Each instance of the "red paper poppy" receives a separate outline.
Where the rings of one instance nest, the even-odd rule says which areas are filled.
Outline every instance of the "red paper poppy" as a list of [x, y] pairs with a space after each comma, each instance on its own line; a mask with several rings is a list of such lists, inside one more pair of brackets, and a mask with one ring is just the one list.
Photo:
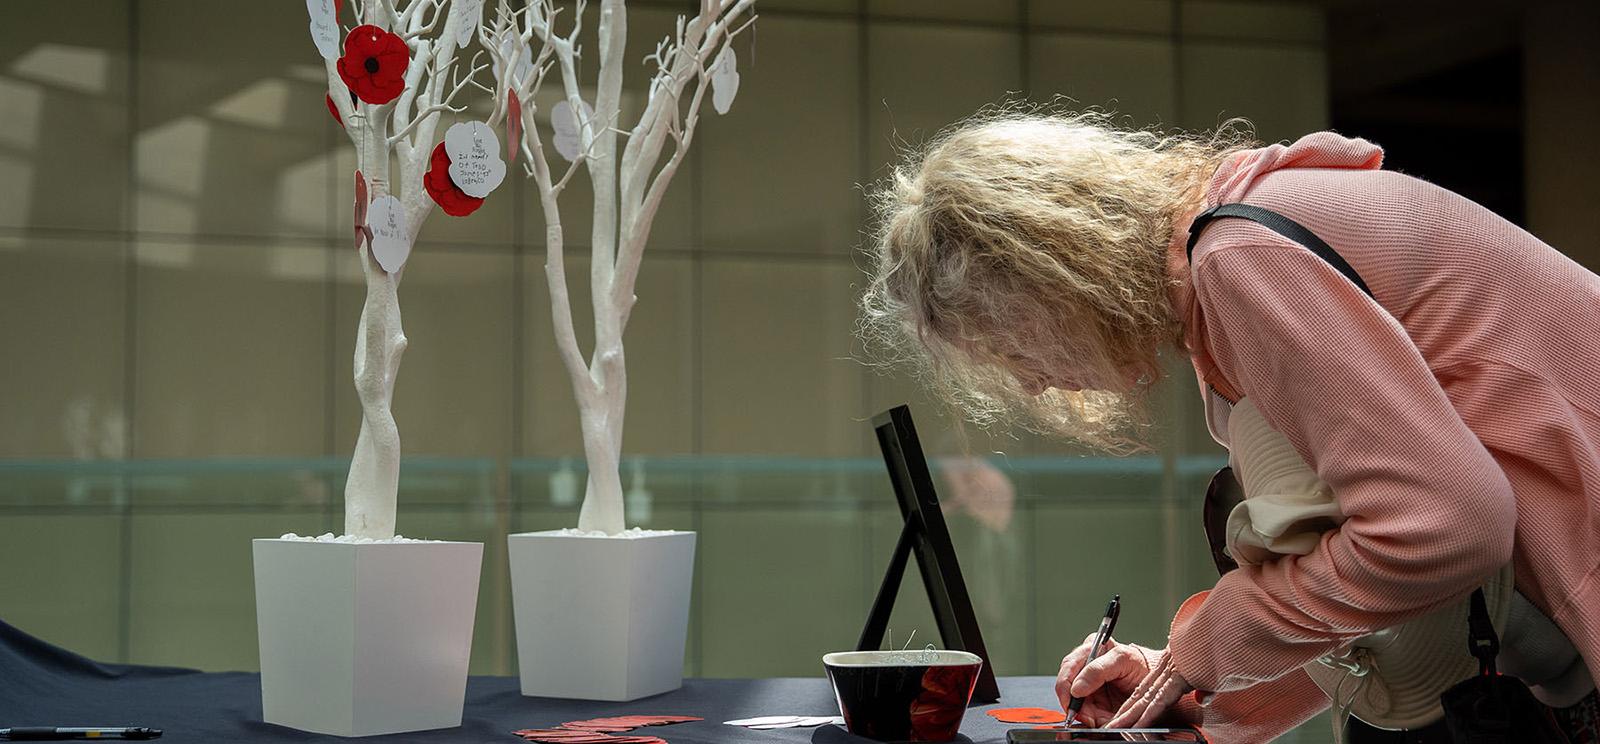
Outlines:
[[394, 100], [404, 89], [404, 75], [409, 63], [409, 48], [399, 36], [372, 25], [361, 25], [352, 30], [345, 40], [344, 55], [338, 60], [337, 67], [340, 77], [355, 95], [368, 103], [380, 105]]
[[432, 152], [429, 169], [424, 178], [425, 189], [432, 199], [449, 215], [459, 217], [470, 215], [483, 204], [484, 199], [470, 196], [464, 192], [454, 183], [449, 174], [450, 159], [445, 150], [444, 142], [440, 142]]
[[342, 118], [335, 104], [331, 98], [331, 94], [325, 95], [325, 101], [328, 109], [333, 118], [343, 127], [344, 125]]

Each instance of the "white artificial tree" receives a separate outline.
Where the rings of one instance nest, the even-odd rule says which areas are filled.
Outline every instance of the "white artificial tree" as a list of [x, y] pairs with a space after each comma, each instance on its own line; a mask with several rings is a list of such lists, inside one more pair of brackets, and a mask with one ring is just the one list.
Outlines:
[[[361, 258], [367, 290], [356, 338], [354, 380], [363, 415], [345, 490], [345, 534], [381, 540], [394, 537], [401, 446], [391, 406], [398, 367], [407, 344], [401, 322], [398, 291], [410, 245], [435, 205], [424, 186], [441, 114], [465, 110], [451, 104], [487, 64], [457, 77], [457, 51], [477, 29], [482, 0], [350, 0], [357, 28], [340, 30], [336, 16], [329, 29], [328, 11], [340, 12], [329, 0], [308, 0], [314, 39], [325, 57], [330, 102], [356, 149], [354, 244]], [[391, 100], [379, 104], [357, 99], [341, 75], [339, 53], [329, 54], [329, 42], [349, 43], [347, 33], [370, 26], [395, 34], [404, 42], [409, 58], [404, 70], [402, 91]], [[393, 206], [398, 199], [398, 217], [389, 225], [369, 224], [369, 206]]]
[[[666, 190], [692, 143], [703, 99], [710, 93], [719, 112], [726, 112], [738, 85], [732, 39], [754, 22], [753, 0], [701, 0], [694, 18], [679, 17], [675, 31], [642, 60], [652, 74], [643, 113], [629, 129], [621, 129], [622, 79], [626, 64], [627, 15], [624, 0], [599, 0], [598, 57], [583, 57], [579, 42], [587, 2], [577, 0], [563, 31], [557, 28], [558, 8], [553, 0], [531, 0], [515, 11], [501, 0], [496, 13], [480, 30], [480, 43], [492, 57], [496, 81], [496, 108], [489, 125], [507, 122], [514, 144], [525, 156], [525, 169], [536, 185], [546, 227], [546, 270], [556, 343], [578, 404], [589, 477], [577, 528], [617, 535], [624, 530], [624, 497], [619, 468], [627, 388], [623, 336], [635, 301], [634, 288], [649, 232]], [[595, 334], [592, 352], [585, 360], [575, 332], [565, 269], [565, 240], [557, 201], [580, 166], [587, 168], [593, 190], [590, 280]], [[540, 128], [535, 96], [553, 69], [559, 78], [561, 97], [546, 117], [548, 132]], [[558, 175], [545, 151], [548, 141], [571, 163]], [[587, 87], [580, 79], [579, 59], [593, 64], [594, 84]], [[594, 90], [592, 106], [582, 98], [585, 89]], [[619, 154], [618, 136], [627, 138]]]

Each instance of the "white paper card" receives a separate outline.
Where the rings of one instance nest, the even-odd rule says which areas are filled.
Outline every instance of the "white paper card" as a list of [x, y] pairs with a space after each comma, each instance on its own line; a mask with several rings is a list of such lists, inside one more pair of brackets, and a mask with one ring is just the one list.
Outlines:
[[796, 716], [765, 716], [761, 717], [734, 720], [725, 722], [725, 725], [739, 726], [744, 727], [763, 726], [779, 724], [791, 724], [802, 720], [802, 717]]
[[712, 102], [715, 109], [719, 114], [727, 114], [739, 88], [740, 77], [737, 71], [736, 55], [730, 47], [724, 47], [713, 64], [711, 79], [713, 97]]
[[313, 41], [322, 57], [327, 60], [335, 60], [339, 55], [340, 29], [336, 18], [333, 0], [306, 0], [310, 21], [309, 28]]
[[[553, 143], [558, 153], [569, 162], [574, 161], [578, 156], [582, 146], [581, 125], [568, 100], [564, 99], [553, 105], [551, 112], [551, 121], [553, 132]], [[593, 109], [585, 102], [580, 101], [585, 120], [592, 117]]]
[[831, 724], [844, 725], [844, 720], [842, 716], [824, 716], [820, 717], [809, 717], [802, 719], [799, 726], [806, 727], [810, 727]]
[[444, 138], [445, 150], [450, 159], [449, 176], [458, 188], [472, 197], [484, 198], [501, 184], [508, 170], [500, 154], [500, 145], [497, 135], [485, 122], [476, 121], [455, 123], [448, 129]]
[[456, 17], [457, 27], [457, 46], [463, 48], [467, 46], [475, 34], [481, 22], [481, 16], [483, 0], [453, 0], [451, 12]]
[[520, 42], [520, 37], [514, 32], [508, 30], [502, 32], [499, 43], [499, 57], [492, 61], [493, 71], [496, 77], [500, 77], [501, 60], [509, 60], [519, 44], [522, 48], [516, 64], [512, 78], [513, 87], [518, 87], [532, 76], [534, 69], [533, 51], [527, 43]]
[[411, 250], [411, 239], [407, 231], [404, 208], [399, 199], [391, 194], [374, 199], [368, 210], [369, 223], [373, 231], [371, 241], [373, 255], [383, 269], [390, 274], [397, 272], [405, 263]]

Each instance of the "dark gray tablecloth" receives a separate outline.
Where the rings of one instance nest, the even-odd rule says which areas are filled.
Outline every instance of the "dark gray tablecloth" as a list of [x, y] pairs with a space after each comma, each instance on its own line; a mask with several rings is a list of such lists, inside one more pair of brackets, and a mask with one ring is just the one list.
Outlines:
[[[338, 737], [320, 736], [262, 723], [259, 676], [251, 673], [204, 673], [191, 670], [98, 663], [42, 642], [0, 621], [0, 726], [149, 726], [166, 730], [161, 742], [184, 743], [341, 741]], [[468, 683], [463, 724], [459, 728], [361, 739], [373, 742], [451, 742], [516, 744], [513, 729], [551, 727], [566, 721], [623, 714], [662, 714], [700, 716], [706, 721], [645, 729], [639, 732], [663, 737], [673, 744], [706, 744], [725, 742], [769, 742], [858, 744], [866, 741], [835, 727], [758, 731], [724, 725], [722, 721], [765, 715], [837, 715], [837, 707], [825, 677], [750, 680], [691, 679], [678, 691], [630, 703], [599, 703], [522, 697], [515, 677], [471, 677]], [[1001, 678], [1002, 707], [1056, 705], [1051, 677]], [[989, 707], [969, 709], [960, 731], [971, 742], [1003, 742], [1007, 726], [982, 713]]]

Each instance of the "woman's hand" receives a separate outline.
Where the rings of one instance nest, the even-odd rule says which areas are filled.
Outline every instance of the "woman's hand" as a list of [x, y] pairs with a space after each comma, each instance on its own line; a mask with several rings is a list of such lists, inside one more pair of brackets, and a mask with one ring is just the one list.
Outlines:
[[1153, 725], [1187, 693], [1194, 689], [1177, 671], [1170, 655], [1163, 651], [1156, 662], [1150, 665], [1150, 670], [1128, 697], [1117, 712], [1105, 726], [1111, 728], [1141, 728]]
[[1064, 711], [1068, 707], [1072, 696], [1085, 699], [1076, 719], [1091, 726], [1105, 726], [1120, 712], [1152, 670], [1158, 667], [1166, 653], [1131, 644], [1121, 644], [1109, 639], [1100, 656], [1089, 662], [1091, 644], [1095, 641], [1097, 634], [1090, 634], [1081, 645], [1064, 657], [1057, 677], [1055, 689]]

